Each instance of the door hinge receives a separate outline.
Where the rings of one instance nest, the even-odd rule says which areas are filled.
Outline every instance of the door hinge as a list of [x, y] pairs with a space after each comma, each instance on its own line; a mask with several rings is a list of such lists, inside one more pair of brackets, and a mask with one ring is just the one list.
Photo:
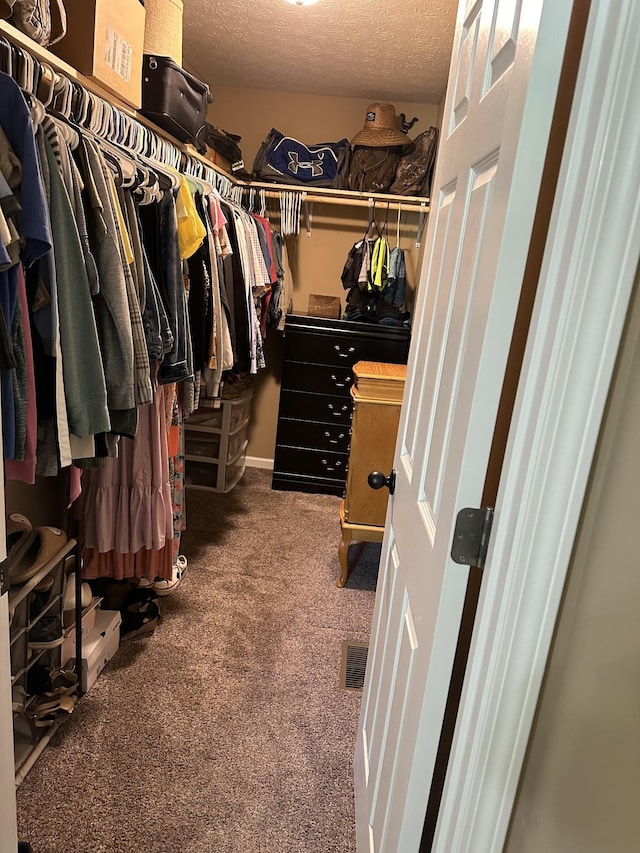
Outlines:
[[494, 514], [494, 508], [464, 508], [458, 512], [454, 532], [451, 554], [452, 559], [457, 563], [484, 568]]

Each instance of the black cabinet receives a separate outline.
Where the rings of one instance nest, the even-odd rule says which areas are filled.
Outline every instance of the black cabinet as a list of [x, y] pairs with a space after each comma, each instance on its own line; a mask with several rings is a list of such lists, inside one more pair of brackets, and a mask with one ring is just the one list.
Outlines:
[[358, 360], [406, 364], [409, 346], [409, 331], [405, 328], [389, 327], [291, 314], [285, 323], [284, 356], [272, 488], [343, 495], [348, 464], [352, 400], [350, 392], [353, 379], [352, 368]]

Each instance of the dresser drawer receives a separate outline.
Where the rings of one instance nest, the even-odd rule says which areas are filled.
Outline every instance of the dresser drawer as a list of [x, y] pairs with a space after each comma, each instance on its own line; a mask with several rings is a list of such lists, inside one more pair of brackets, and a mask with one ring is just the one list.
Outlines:
[[389, 337], [375, 329], [364, 329], [358, 333], [339, 333], [321, 330], [294, 328], [286, 328], [285, 337], [285, 360], [304, 361], [350, 368], [359, 360], [395, 363], [406, 363], [408, 349], [408, 336]]
[[294, 474], [337, 480], [342, 482], [346, 482], [346, 477], [348, 465], [348, 454], [291, 447], [284, 447], [280, 446], [276, 448], [274, 463], [274, 472], [283, 471]]
[[350, 429], [347, 425], [330, 424], [311, 421], [303, 421], [283, 418], [279, 421], [276, 441], [278, 445], [283, 445], [346, 453], [349, 453], [350, 435]]
[[281, 386], [284, 389], [306, 391], [330, 395], [341, 394], [347, 396], [353, 383], [353, 376], [351, 368], [345, 365], [331, 366], [292, 361], [284, 363]]
[[288, 418], [300, 420], [319, 421], [329, 423], [350, 424], [353, 402], [351, 397], [341, 397], [293, 391], [283, 390], [280, 396], [279, 418]]

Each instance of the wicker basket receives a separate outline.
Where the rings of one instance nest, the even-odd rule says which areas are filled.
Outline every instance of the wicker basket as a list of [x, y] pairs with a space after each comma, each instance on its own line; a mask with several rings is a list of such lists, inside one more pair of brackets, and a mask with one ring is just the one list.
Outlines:
[[146, 0], [145, 5], [146, 15], [144, 41], [144, 53], [170, 57], [181, 66], [182, 64], [183, 10], [183, 0]]

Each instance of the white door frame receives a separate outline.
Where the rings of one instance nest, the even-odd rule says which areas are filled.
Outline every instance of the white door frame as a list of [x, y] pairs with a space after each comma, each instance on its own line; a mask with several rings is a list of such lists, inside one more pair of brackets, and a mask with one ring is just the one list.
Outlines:
[[640, 77], [640, 4], [635, 0], [593, 0], [548, 238], [498, 495], [494, 523], [464, 687], [432, 853], [498, 853], [503, 849], [540, 691], [603, 414], [640, 255], [640, 112], [637, 108], [637, 82]]

